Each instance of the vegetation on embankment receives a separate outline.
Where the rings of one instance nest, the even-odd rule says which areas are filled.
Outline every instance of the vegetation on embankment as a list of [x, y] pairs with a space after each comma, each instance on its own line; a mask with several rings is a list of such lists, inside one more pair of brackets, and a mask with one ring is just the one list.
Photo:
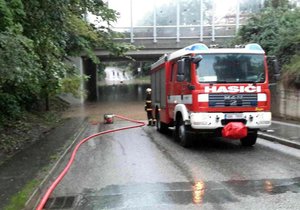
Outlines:
[[[30, 127], [31, 119], [23, 118], [30, 113], [36, 113], [32, 116], [44, 116], [43, 111], [48, 111], [51, 109], [50, 102], [50, 98], [63, 91], [77, 93], [81, 82], [85, 78], [81, 78], [76, 68], [65, 61], [71, 56], [76, 56], [85, 54], [87, 58], [92, 59], [95, 63], [99, 63], [98, 59], [93, 53], [94, 47], [100, 47], [108, 50], [115, 55], [122, 55], [128, 50], [132, 49], [131, 45], [113, 42], [113, 38], [121, 36], [109, 29], [111, 23], [117, 20], [118, 13], [108, 7], [108, 5], [101, 0], [92, 0], [88, 1], [82, 0], [71, 1], [67, 0], [0, 0], [0, 78], [0, 128], [4, 133], [8, 129], [19, 128], [22, 130]], [[98, 17], [93, 24], [87, 21], [88, 14], [92, 14]], [[8, 142], [0, 141], [0, 148], [7, 148], [14, 147], [14, 145], [6, 145], [13, 141]]]
[[0, 165], [10, 157], [19, 151], [31, 145], [37, 141], [45, 135], [54, 128], [60, 125], [63, 120], [61, 116], [62, 111], [68, 108], [69, 105], [57, 98], [51, 98], [50, 103], [53, 110], [45, 112], [43, 111], [33, 111], [29, 112], [25, 111], [21, 112], [17, 119], [5, 120], [7, 121], [3, 122], [0, 128]]
[[258, 14], [253, 15], [246, 25], [242, 26], [234, 42], [235, 44], [256, 42], [260, 44], [264, 49], [268, 55], [274, 55], [278, 60], [281, 67], [281, 72], [282, 74], [281, 79], [284, 85], [288, 87], [300, 88], [300, 15], [300, 9], [290, 6], [288, 0], [269, 0], [265, 2], [265, 8]]

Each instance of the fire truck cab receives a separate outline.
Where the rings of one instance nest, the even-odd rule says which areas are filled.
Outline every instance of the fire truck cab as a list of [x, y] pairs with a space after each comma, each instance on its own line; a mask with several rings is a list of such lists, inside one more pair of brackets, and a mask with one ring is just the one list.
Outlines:
[[212, 134], [215, 136], [222, 136], [222, 130], [228, 123], [235, 122], [240, 122], [247, 127], [247, 137], [240, 139], [242, 145], [251, 146], [256, 143], [257, 135], [257, 130], [266, 128], [271, 125], [270, 96], [268, 70], [265, 52], [259, 44], [249, 44], [242, 48], [219, 49], [213, 48], [208, 48], [205, 44], [197, 43], [186, 47], [172, 53], [163, 55], [158, 61], [151, 65], [151, 80], [153, 113], [157, 120], [157, 130], [164, 133], [170, 126], [175, 128], [175, 137], [183, 147], [191, 146], [191, 139], [188, 135], [192, 132], [206, 134]]

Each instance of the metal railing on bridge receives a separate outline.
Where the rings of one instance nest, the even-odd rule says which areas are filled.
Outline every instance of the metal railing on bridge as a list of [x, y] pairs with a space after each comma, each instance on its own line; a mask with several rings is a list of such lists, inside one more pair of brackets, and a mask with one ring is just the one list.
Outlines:
[[166, 39], [175, 40], [178, 42], [183, 39], [199, 39], [199, 41], [209, 40], [214, 41], [218, 38], [233, 38], [236, 33], [236, 24], [224, 24], [222, 25], [216, 25], [213, 27], [210, 25], [203, 25], [203, 27], [199, 25], [183, 26], [158, 26], [154, 28], [153, 26], [147, 26], [125, 27], [117, 27], [112, 30], [114, 30], [123, 33], [124, 37], [122, 38], [116, 38], [121, 39], [129, 40], [133, 43], [136, 40], [153, 40], [154, 43], [160, 40], [168, 40]]
[[[192, 9], [186, 5], [181, 5], [182, 1], [181, 0], [171, 1], [173, 5], [172, 12], [163, 7], [158, 10], [157, 1], [153, 1], [153, 5], [148, 0], [148, 6], [152, 7], [149, 14], [147, 23], [139, 23], [134, 20], [138, 17], [136, 6], [141, 1], [135, 0], [125, 0], [126, 3], [122, 7], [120, 2], [116, 3], [116, 0], [109, 0], [108, 3], [115, 3], [116, 11], [118, 8], [123, 11], [127, 18], [124, 24], [118, 24], [111, 28], [112, 30], [124, 33], [124, 37], [119, 39], [126, 40], [132, 43], [138, 40], [152, 40], [154, 44], [162, 40], [176, 40], [176, 42], [180, 42], [181, 40], [196, 39], [201, 42], [208, 41], [215, 42], [216, 39], [231, 38], [235, 37], [241, 25], [244, 25], [249, 17], [253, 14], [250, 10], [246, 11], [244, 5], [241, 10], [240, 7], [243, 0], [236, 0], [224, 14], [221, 15], [217, 13], [223, 9], [220, 1], [212, 0], [198, 0], [194, 1], [198, 8], [192, 8], [196, 11], [192, 17], [188, 11], [188, 10]], [[260, 9], [263, 1], [261, 1], [256, 8]], [[167, 21], [162, 21], [161, 18], [166, 18], [167, 15]], [[210, 4], [208, 10], [206, 4]], [[164, 17], [159, 13], [164, 13]], [[169, 16], [169, 12], [173, 13]], [[126, 4], [126, 9], [124, 8]]]

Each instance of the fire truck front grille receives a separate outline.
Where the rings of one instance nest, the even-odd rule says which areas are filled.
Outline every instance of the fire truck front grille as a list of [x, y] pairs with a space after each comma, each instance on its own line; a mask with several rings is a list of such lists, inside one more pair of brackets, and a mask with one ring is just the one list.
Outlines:
[[209, 107], [253, 107], [257, 106], [257, 95], [256, 93], [250, 94], [209, 94]]

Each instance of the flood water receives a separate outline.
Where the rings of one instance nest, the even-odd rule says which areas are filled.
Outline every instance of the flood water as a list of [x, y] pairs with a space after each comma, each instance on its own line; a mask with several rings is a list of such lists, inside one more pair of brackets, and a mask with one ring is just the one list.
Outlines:
[[150, 87], [150, 84], [122, 84], [118, 85], [113, 85], [99, 86], [98, 89], [98, 102], [110, 102], [114, 103], [121, 102], [137, 102], [144, 101], [145, 97], [145, 90]]
[[144, 110], [145, 90], [150, 87], [150, 83], [143, 80], [138, 82], [134, 79], [131, 73], [117, 67], [106, 67], [105, 72], [106, 76], [104, 81], [98, 81], [98, 94], [96, 102], [86, 102], [80, 106], [73, 106], [63, 115], [66, 117], [89, 117], [89, 119], [96, 122], [103, 118], [103, 114], [117, 114], [125, 116], [133, 119], [142, 120], [146, 119], [146, 114]]
[[86, 102], [81, 106], [71, 106], [71, 108], [65, 112], [64, 117], [68, 118], [73, 117], [87, 117], [91, 120], [89, 121], [98, 122], [102, 120], [104, 114], [116, 114], [125, 116], [133, 119], [142, 120], [146, 120], [146, 113], [144, 110], [145, 91], [151, 84], [144, 83], [140, 84], [131, 83], [127, 84], [102, 85], [98, 86], [98, 100], [95, 102]]

